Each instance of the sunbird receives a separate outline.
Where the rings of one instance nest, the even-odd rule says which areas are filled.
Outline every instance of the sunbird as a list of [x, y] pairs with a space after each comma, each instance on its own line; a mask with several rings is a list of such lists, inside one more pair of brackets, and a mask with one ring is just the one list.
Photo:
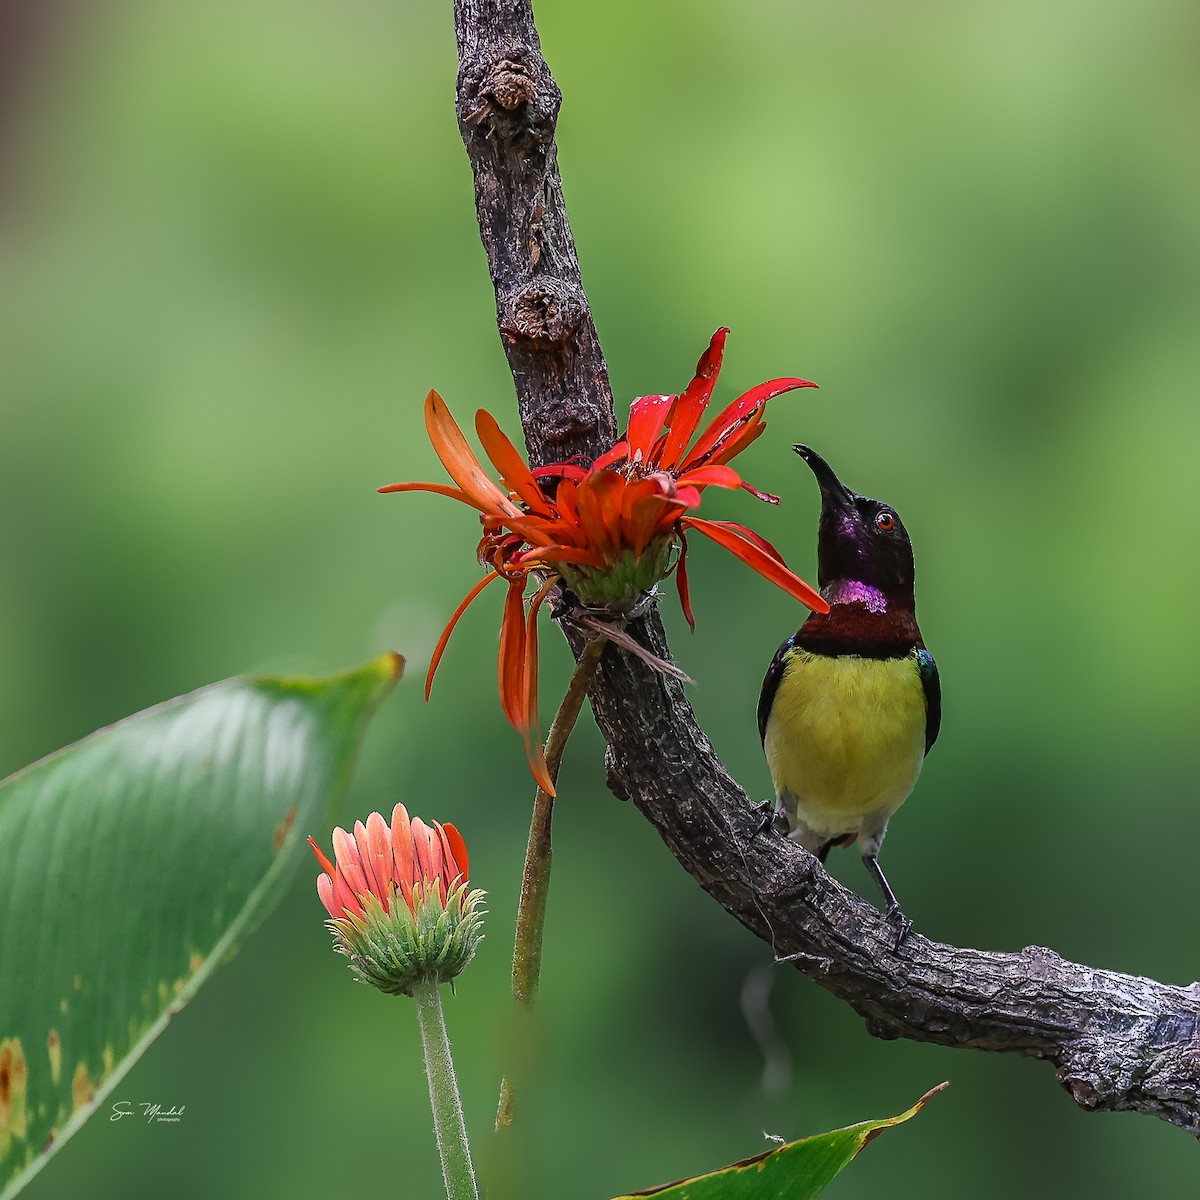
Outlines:
[[855, 493], [842, 483], [823, 457], [799, 443], [794, 448], [814, 473], [822, 495], [818, 537], [818, 586], [829, 607], [828, 614], [812, 613], [801, 628], [778, 648], [764, 679], [758, 707], [758, 724], [776, 794], [775, 822], [823, 863], [831, 847], [859, 844], [864, 863], [881, 890], [888, 918], [897, 923], [897, 949], [911, 927], [877, 859], [890, 819], [913, 791], [926, 755], [938, 736], [941, 718], [941, 685], [934, 658], [925, 647], [915, 616], [914, 559], [910, 538], [894, 507]]

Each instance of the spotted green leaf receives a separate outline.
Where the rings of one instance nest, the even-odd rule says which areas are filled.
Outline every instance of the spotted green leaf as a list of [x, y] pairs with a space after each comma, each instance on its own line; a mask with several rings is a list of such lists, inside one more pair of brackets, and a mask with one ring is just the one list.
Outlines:
[[297, 863], [301, 832], [322, 825], [333, 800], [346, 782], [368, 719], [399, 677], [403, 660], [390, 655], [330, 678], [242, 678], [226, 681], [129, 717], [0, 782], [0, 1200], [13, 1196], [84, 1121], [213, 971], [278, 902]]

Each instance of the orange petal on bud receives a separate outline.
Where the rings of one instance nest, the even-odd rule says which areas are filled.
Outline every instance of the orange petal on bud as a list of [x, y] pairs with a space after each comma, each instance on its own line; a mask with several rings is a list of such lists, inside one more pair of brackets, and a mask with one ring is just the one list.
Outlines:
[[371, 812], [366, 823], [366, 838], [370, 864], [378, 889], [377, 894], [387, 910], [389, 888], [392, 878], [394, 861], [390, 830], [386, 821], [379, 812]]
[[336, 908], [333, 895], [334, 887], [332, 877], [324, 872], [317, 876], [316, 885], [319, 898], [331, 917], [339, 918], [344, 914]]
[[371, 890], [361, 864], [355, 838], [340, 827], [336, 827], [331, 836], [338, 870], [345, 879], [354, 896], [366, 894]]
[[341, 918], [346, 912], [361, 916], [365, 913], [362, 905], [343, 875], [340, 870], [334, 880], [333, 890], [334, 904], [337, 910], [336, 915]]
[[442, 866], [440, 841], [434, 831], [418, 818], [413, 818], [411, 824], [414, 848], [420, 875], [420, 881], [426, 886], [440, 875]]
[[393, 811], [391, 823], [391, 834], [393, 854], [393, 881], [402, 887], [406, 883], [411, 885], [414, 869], [414, 854], [410, 820], [404, 804], [397, 804]]
[[358, 851], [359, 859], [369, 889], [373, 894], [382, 899], [386, 894], [386, 883], [381, 887], [375, 872], [365, 826], [362, 821], [356, 821], [354, 827], [354, 838]]
[[321, 849], [313, 838], [310, 835], [307, 839], [309, 845], [322, 868], [332, 881], [336, 873], [336, 869]]
[[448, 822], [441, 826], [441, 830], [446, 840], [450, 857], [458, 876], [466, 883], [469, 879], [469, 861], [467, 848], [464, 840], [454, 824]]

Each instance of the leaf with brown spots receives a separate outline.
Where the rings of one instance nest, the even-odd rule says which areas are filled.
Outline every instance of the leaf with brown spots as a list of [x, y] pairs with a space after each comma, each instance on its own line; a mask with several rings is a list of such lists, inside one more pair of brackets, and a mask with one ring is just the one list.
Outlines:
[[[368, 719], [400, 675], [400, 657], [389, 654], [355, 670], [326, 679], [234, 679], [165, 703], [94, 734], [0, 783], [0, 859], [5, 865], [0, 900], [0, 1200], [14, 1195], [96, 1108], [168, 1022], [279, 900], [299, 862], [297, 828], [320, 827], [345, 782]], [[129, 881], [154, 903], [110, 904], [114, 880]]]

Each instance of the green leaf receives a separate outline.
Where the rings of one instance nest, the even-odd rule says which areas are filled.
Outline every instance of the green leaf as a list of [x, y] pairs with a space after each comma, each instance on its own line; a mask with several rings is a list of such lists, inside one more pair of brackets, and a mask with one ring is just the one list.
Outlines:
[[651, 1196], [663, 1200], [806, 1200], [817, 1195], [882, 1131], [907, 1121], [921, 1109], [930, 1097], [949, 1085], [942, 1083], [925, 1094], [909, 1109], [897, 1116], [863, 1123], [796, 1141], [705, 1175], [629, 1194], [617, 1200]]
[[331, 678], [244, 678], [225, 681], [135, 715], [50, 756], [0, 783], [0, 947], [0, 1200], [13, 1196], [90, 1115], [167, 1023], [280, 899], [299, 859], [296, 849], [303, 834], [323, 825], [332, 802], [346, 782], [369, 718], [399, 677], [404, 660], [392, 654]]

